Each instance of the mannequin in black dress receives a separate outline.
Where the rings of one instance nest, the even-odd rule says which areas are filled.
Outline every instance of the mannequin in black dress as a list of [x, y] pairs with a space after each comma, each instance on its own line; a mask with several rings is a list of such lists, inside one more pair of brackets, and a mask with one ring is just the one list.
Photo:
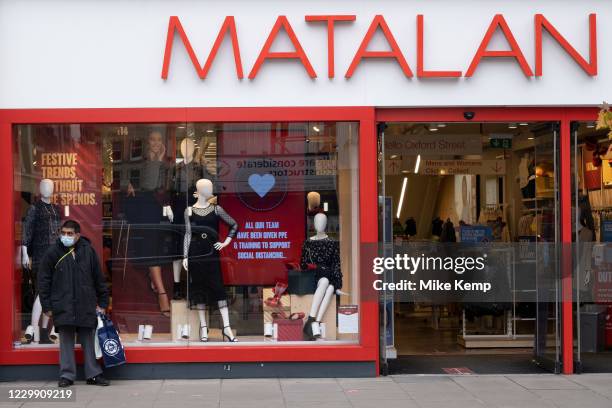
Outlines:
[[[228, 245], [235, 236], [237, 231], [237, 222], [220, 207], [209, 202], [212, 197], [213, 185], [209, 179], [199, 179], [196, 184], [196, 188], [198, 196], [196, 203], [185, 210], [185, 226], [183, 267], [188, 271], [188, 296], [190, 305], [198, 310], [200, 321], [200, 340], [204, 342], [208, 341], [208, 329], [205, 316], [205, 306], [218, 306], [223, 322], [222, 332], [224, 341], [236, 342], [237, 340], [232, 331], [229, 320], [229, 312], [218, 252]], [[229, 226], [229, 233], [223, 242], [219, 242], [219, 223], [220, 219]]]
[[301, 264], [301, 268], [305, 270], [308, 269], [308, 264], [316, 265], [315, 272], [315, 278], [317, 281], [317, 287], [314, 294], [310, 312], [303, 329], [305, 340], [314, 340], [321, 337], [321, 333], [320, 324], [334, 295], [340, 292], [342, 285], [342, 275], [340, 265], [340, 254], [338, 241], [330, 239], [325, 232], [327, 225], [327, 216], [323, 213], [317, 213], [314, 218], [314, 226], [317, 233], [306, 241], [304, 243], [302, 249]]

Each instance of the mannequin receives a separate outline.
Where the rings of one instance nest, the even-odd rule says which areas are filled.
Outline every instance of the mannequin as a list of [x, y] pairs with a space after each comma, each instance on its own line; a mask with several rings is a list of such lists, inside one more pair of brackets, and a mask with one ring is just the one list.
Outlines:
[[[23, 236], [21, 250], [22, 267], [32, 269], [36, 282], [38, 264], [48, 247], [56, 241], [59, 235], [59, 230], [61, 213], [58, 207], [50, 202], [54, 191], [54, 182], [49, 179], [42, 179], [39, 186], [40, 200], [29, 207], [23, 225]], [[42, 313], [42, 307], [37, 292], [32, 309], [31, 324], [26, 328], [25, 337], [28, 342], [39, 341], [46, 344], [50, 343], [48, 327], [49, 317]], [[39, 321], [42, 314], [42, 321], [41, 328], [39, 328]]]
[[329, 239], [326, 233], [327, 221], [327, 216], [321, 212], [314, 216], [314, 226], [317, 233], [305, 242], [302, 247], [301, 266], [303, 270], [309, 269], [308, 265], [316, 266], [315, 271], [315, 277], [317, 284], [308, 318], [305, 323], [303, 330], [305, 340], [314, 340], [321, 337], [320, 323], [335, 293], [341, 289], [342, 285], [342, 274], [340, 268], [339, 242]]
[[173, 194], [172, 199], [176, 214], [173, 222], [176, 228], [176, 244], [173, 265], [174, 288], [173, 289], [173, 300], [184, 299], [184, 295], [181, 290], [180, 277], [182, 269], [183, 249], [183, 230], [185, 222], [184, 215], [186, 208], [194, 204], [196, 198], [195, 195], [196, 189], [195, 185], [197, 180], [205, 178], [207, 173], [201, 165], [194, 160], [195, 144], [192, 139], [186, 138], [180, 142], [180, 151], [183, 158], [183, 162], [176, 165], [174, 169], [173, 186]]
[[[148, 267], [151, 289], [158, 297], [160, 312], [165, 317], [170, 317], [170, 303], [163, 284], [161, 265], [167, 262], [170, 258], [164, 254], [163, 240], [156, 225], [161, 223], [166, 216], [171, 223], [175, 217], [169, 203], [169, 199], [167, 194], [169, 165], [166, 160], [166, 150], [162, 133], [157, 130], [151, 130], [148, 134], [145, 146], [144, 160], [140, 169], [140, 176], [138, 183], [130, 181], [127, 189], [126, 208], [126, 215], [129, 223], [134, 225], [130, 236], [132, 240], [129, 247], [134, 251], [131, 255], [134, 263]], [[133, 186], [139, 185], [138, 190]]]
[[[188, 271], [189, 294], [188, 294], [190, 306], [195, 307], [198, 311], [200, 322], [200, 340], [204, 342], [208, 341], [208, 329], [205, 314], [206, 306], [218, 306], [223, 322], [222, 336], [224, 341], [236, 342], [237, 340], [232, 331], [229, 320], [229, 312], [219, 259], [219, 252], [229, 244], [237, 233], [237, 222], [219, 206], [212, 204], [208, 201], [213, 197], [213, 183], [207, 179], [199, 179], [196, 184], [196, 188], [198, 196], [195, 204], [184, 211], [185, 226], [183, 267]], [[229, 226], [229, 233], [223, 242], [219, 242], [219, 219]]]

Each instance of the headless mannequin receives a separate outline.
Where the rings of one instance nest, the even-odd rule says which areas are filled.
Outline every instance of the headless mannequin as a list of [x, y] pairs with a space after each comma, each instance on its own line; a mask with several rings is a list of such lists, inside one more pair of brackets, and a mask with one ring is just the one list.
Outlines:
[[[40, 335], [39, 323], [42, 314], [42, 328], [46, 331], [48, 327], [49, 317], [42, 313], [42, 308], [39, 297], [37, 294], [32, 308], [31, 319], [31, 323], [26, 330], [26, 334], [32, 337], [34, 341], [39, 341]], [[52, 195], [54, 191], [54, 185], [52, 180], [48, 179], [43, 179], [40, 183], [39, 188], [40, 196], [40, 200], [46, 204], [50, 204]], [[24, 245], [21, 246], [21, 256], [22, 266], [25, 268], [31, 269], [32, 265], [32, 261], [28, 254], [28, 248]]]
[[[196, 182], [197, 200], [193, 207], [205, 209], [211, 205], [210, 201], [213, 197], [213, 185], [211, 181], [207, 179], [201, 179]], [[219, 302], [219, 309], [223, 323], [223, 328], [222, 333], [226, 336], [233, 342], [238, 340], [234, 336], [230, 326], [229, 315], [229, 310], [227, 304]], [[198, 304], [197, 307], [200, 323], [200, 340], [204, 342], [208, 341], [208, 331], [205, 313], [206, 308], [206, 304]], [[213, 245], [216, 251], [220, 251], [231, 243], [232, 238], [228, 236], [223, 242], [217, 242]], [[187, 258], [184, 258], [182, 262], [183, 267], [188, 271], [189, 263]], [[190, 217], [192, 210], [188, 207], [187, 212]], [[191, 222], [187, 216], [185, 222]]]
[[[180, 150], [183, 157], [183, 163], [187, 164], [191, 163], [194, 159], [195, 144], [192, 139], [187, 138], [183, 139], [180, 145]], [[182, 260], [178, 259], [173, 262], [173, 273], [175, 286], [180, 284], [180, 278], [182, 267]]]
[[[330, 284], [329, 279], [322, 277], [317, 283], [317, 287], [313, 296], [313, 300], [306, 325], [310, 324], [313, 336], [316, 337], [321, 337], [320, 321], [321, 322], [335, 292], [334, 286]], [[325, 231], [327, 226], [327, 215], [320, 213], [314, 216], [314, 226], [317, 233], [309, 239], [314, 240], [319, 240], [329, 238]]]

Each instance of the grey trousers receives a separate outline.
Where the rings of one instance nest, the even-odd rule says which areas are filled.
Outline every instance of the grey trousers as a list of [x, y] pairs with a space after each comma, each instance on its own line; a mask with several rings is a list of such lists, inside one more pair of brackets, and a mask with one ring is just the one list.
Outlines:
[[72, 381], [76, 380], [76, 363], [74, 350], [75, 340], [75, 332], [77, 332], [83, 353], [84, 359], [84, 370], [86, 379], [94, 377], [102, 373], [102, 370], [96, 361], [94, 344], [95, 334], [95, 329], [91, 328], [68, 326], [62, 326], [57, 328], [60, 339], [60, 378], [65, 378]]

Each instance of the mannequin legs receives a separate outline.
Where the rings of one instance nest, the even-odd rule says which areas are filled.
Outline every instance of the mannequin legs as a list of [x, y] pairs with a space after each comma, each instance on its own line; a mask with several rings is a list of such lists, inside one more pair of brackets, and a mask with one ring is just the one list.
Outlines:
[[[25, 336], [28, 341], [32, 341], [44, 343], [51, 343], [48, 334], [49, 334], [48, 329], [49, 317], [42, 313], [42, 306], [38, 295], [35, 300], [32, 308], [31, 319], [31, 324], [26, 330]], [[42, 320], [41, 327], [39, 327], [39, 323], [41, 320], [42, 315]]]
[[[222, 334], [225, 341], [226, 338], [231, 342], [237, 341], [233, 334], [230, 326], [229, 315], [229, 310], [226, 301], [219, 301], [218, 305], [220, 313], [222, 318], [223, 326]], [[208, 341], [208, 329], [206, 319], [206, 304], [198, 304], [197, 306], [198, 314], [200, 322], [200, 340], [204, 342]]]
[[170, 313], [170, 306], [168, 297], [165, 290], [162, 278], [162, 270], [160, 266], [153, 266], [149, 268], [151, 281], [156, 288], [158, 293], [158, 298], [160, 309], [160, 311], [164, 316], [169, 317]]
[[335, 291], [334, 286], [330, 284], [328, 278], [321, 278], [317, 284], [317, 288], [313, 296], [313, 300], [308, 318], [304, 326], [303, 332], [306, 340], [313, 340], [317, 337], [321, 336], [320, 326], [319, 324], [323, 317], [330, 303]]
[[208, 341], [208, 329], [206, 319], [206, 308], [205, 304], [198, 304], [197, 307], [200, 323], [200, 341], [204, 342]]
[[223, 340], [228, 339], [228, 341], [233, 342], [237, 341], [233, 334], [232, 330], [230, 326], [229, 317], [229, 310], [226, 301], [219, 301], [219, 309], [222, 319], [224, 328], [222, 330]]
[[183, 296], [181, 292], [180, 282], [180, 278], [182, 269], [182, 261], [180, 260], [177, 260], [173, 261], [173, 273], [174, 281], [173, 294], [173, 298], [174, 300], [178, 300], [183, 298]]

